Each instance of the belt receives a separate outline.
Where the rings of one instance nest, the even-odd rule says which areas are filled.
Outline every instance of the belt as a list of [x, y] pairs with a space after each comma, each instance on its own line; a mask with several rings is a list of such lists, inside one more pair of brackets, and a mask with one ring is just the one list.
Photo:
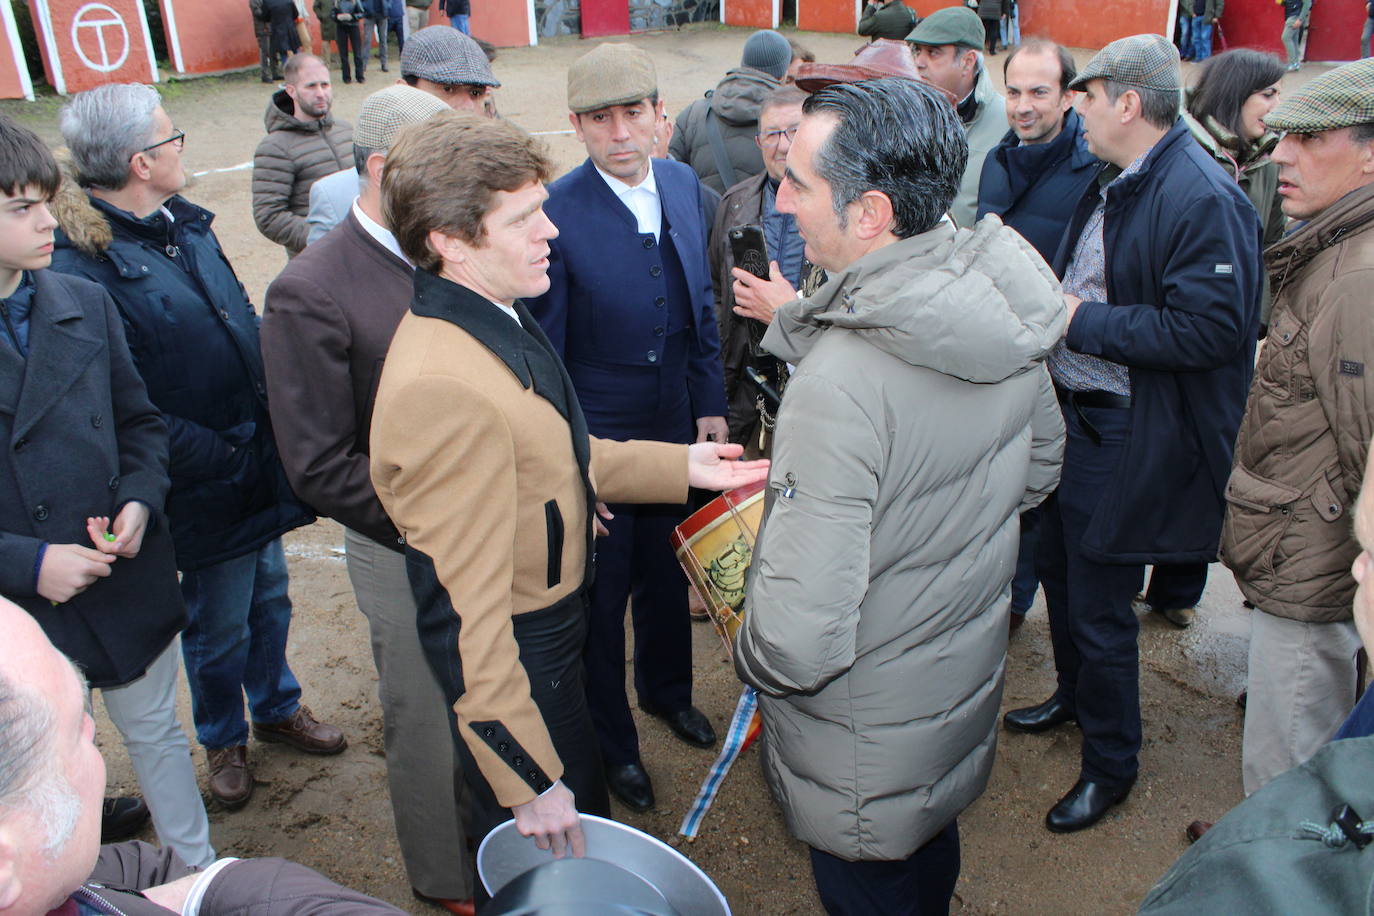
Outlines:
[[1132, 401], [1130, 396], [1100, 390], [1082, 391], [1074, 391], [1056, 386], [1056, 394], [1061, 404], [1072, 408], [1093, 444], [1100, 446], [1102, 441], [1100, 432], [1084, 413], [1082, 408], [1130, 409]]

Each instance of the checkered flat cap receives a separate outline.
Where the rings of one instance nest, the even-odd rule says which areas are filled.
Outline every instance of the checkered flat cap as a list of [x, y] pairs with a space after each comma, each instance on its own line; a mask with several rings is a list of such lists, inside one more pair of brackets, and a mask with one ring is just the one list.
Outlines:
[[1374, 58], [1364, 58], [1338, 67], [1314, 79], [1283, 99], [1276, 109], [1263, 118], [1265, 125], [1274, 130], [1308, 133], [1374, 123]]
[[501, 83], [494, 77], [486, 55], [475, 41], [455, 28], [442, 25], [435, 25], [418, 30], [407, 39], [401, 57], [401, 76], [414, 76], [444, 85], [477, 85], [499, 87]]
[[1172, 42], [1157, 34], [1140, 34], [1122, 38], [1110, 43], [1093, 57], [1070, 85], [1070, 89], [1081, 89], [1092, 79], [1103, 79], [1140, 89], [1167, 91], [1179, 91], [1182, 87], [1182, 73], [1179, 52]]
[[407, 125], [423, 121], [435, 115], [449, 110], [449, 106], [438, 98], [420, 90], [403, 84], [396, 84], [385, 88], [367, 97], [356, 120], [353, 136], [355, 146], [366, 150], [386, 151], [391, 148], [400, 130]]

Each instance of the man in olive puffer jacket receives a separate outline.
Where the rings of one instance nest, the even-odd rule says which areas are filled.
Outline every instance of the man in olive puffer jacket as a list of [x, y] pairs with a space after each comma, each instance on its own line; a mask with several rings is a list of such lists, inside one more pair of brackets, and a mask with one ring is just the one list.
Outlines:
[[810, 259], [830, 278], [811, 297], [779, 307], [761, 346], [795, 366], [778, 418], [766, 510], [750, 571], [744, 622], [734, 645], [736, 672], [761, 693], [766, 776], [794, 835], [808, 844], [820, 899], [830, 913], [945, 913], [958, 875], [957, 815], [983, 792], [993, 763], [1007, 639], [1010, 587], [1019, 536], [1019, 512], [1042, 501], [1057, 485], [1065, 430], [1044, 360], [1065, 328], [1066, 310], [1052, 273], [1030, 245], [991, 216], [969, 231], [940, 220], [959, 187], [968, 152], [963, 127], [939, 91], [919, 81], [888, 79], [825, 88], [808, 99], [777, 199], [778, 210], [795, 214]]

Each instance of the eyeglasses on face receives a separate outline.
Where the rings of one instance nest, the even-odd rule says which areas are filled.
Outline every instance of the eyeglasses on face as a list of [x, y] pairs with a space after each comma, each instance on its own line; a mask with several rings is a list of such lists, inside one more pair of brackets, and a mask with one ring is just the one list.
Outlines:
[[174, 144], [178, 150], [183, 149], [186, 135], [183, 130], [174, 130], [173, 134], [169, 137], [143, 148], [138, 152], [148, 152], [164, 145], [169, 144]]
[[798, 131], [797, 126], [785, 129], [769, 131], [761, 134], [760, 139], [763, 144], [770, 146], [777, 145], [782, 137], [786, 137], [789, 142], [793, 141]]

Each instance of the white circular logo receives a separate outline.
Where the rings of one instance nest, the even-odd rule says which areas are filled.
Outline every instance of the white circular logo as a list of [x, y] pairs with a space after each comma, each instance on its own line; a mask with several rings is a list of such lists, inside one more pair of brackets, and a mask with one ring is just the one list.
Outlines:
[[112, 72], [119, 69], [128, 58], [130, 47], [129, 33], [123, 19], [115, 9], [102, 3], [88, 3], [79, 9], [73, 20], [71, 34], [72, 45], [82, 62], [88, 67], [99, 72]]

